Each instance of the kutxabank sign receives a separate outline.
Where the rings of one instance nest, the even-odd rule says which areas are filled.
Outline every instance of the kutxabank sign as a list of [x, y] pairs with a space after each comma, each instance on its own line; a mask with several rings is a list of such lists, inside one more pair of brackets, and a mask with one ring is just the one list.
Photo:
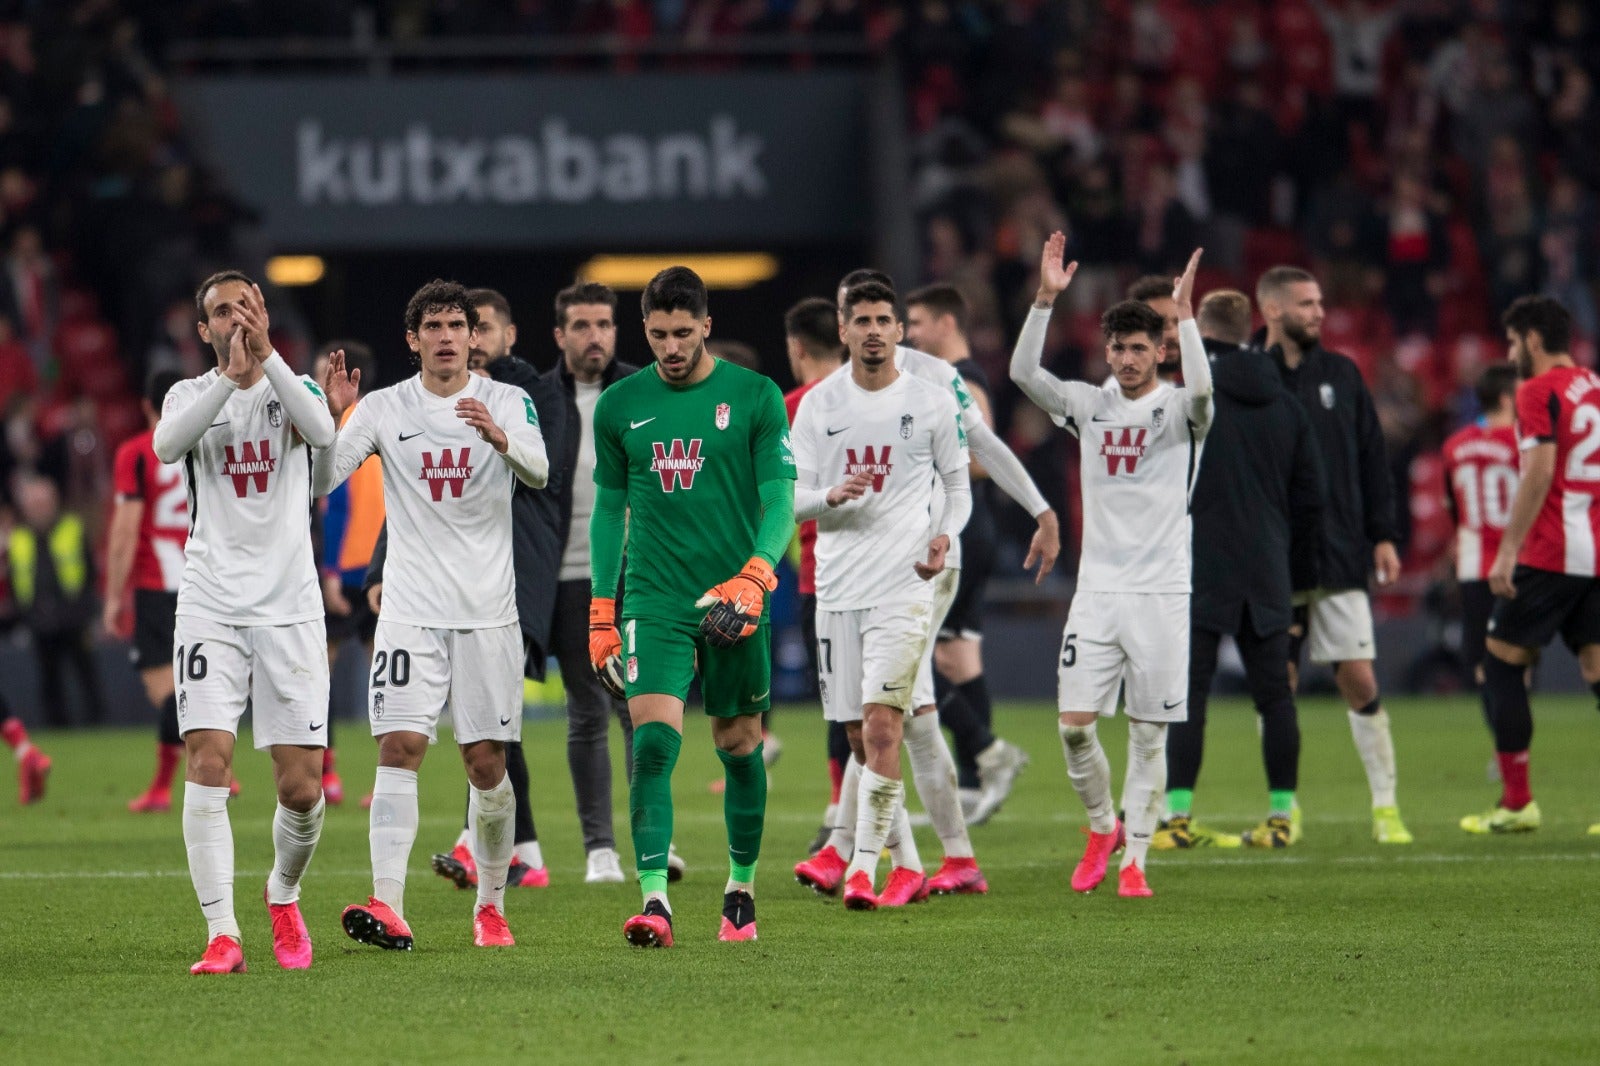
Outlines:
[[180, 100], [199, 134], [205, 155], [242, 199], [261, 211], [275, 244], [296, 249], [555, 246], [645, 246], [673, 243], [749, 245], [765, 241], [803, 241], [856, 236], [867, 220], [868, 173], [863, 100], [867, 79], [852, 73], [694, 75], [336, 78], [196, 78], [179, 85]]

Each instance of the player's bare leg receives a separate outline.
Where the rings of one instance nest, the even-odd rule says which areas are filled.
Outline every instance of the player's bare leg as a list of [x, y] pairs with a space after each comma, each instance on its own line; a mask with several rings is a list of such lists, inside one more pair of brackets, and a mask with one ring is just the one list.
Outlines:
[[187, 768], [183, 815], [183, 833], [192, 883], [208, 927], [208, 946], [203, 958], [190, 969], [192, 973], [244, 972], [240, 930], [233, 905], [234, 846], [227, 806], [235, 741], [234, 735], [224, 730], [193, 730], [185, 736]]
[[671, 776], [681, 750], [683, 701], [667, 694], [651, 693], [633, 696], [627, 701], [634, 726], [634, 769], [630, 785], [630, 820], [643, 906], [641, 912], [624, 923], [624, 936], [637, 947], [670, 947], [673, 941], [670, 903], [667, 898], [668, 866], [667, 860], [674, 829]]
[[1374, 837], [1381, 843], [1411, 844], [1413, 838], [1401, 820], [1396, 799], [1396, 761], [1389, 718], [1382, 706], [1372, 660], [1347, 660], [1337, 664], [1335, 671], [1336, 684], [1349, 709], [1348, 715], [1353, 738], [1368, 779], [1374, 823]]
[[1104, 878], [1109, 857], [1120, 843], [1123, 833], [1114, 810], [1109, 762], [1096, 733], [1097, 715], [1093, 712], [1068, 711], [1060, 713], [1058, 727], [1062, 738], [1069, 779], [1084, 805], [1089, 821], [1089, 839], [1084, 857], [1073, 873], [1071, 883], [1073, 889], [1082, 892], [1092, 891]]
[[275, 958], [284, 969], [307, 969], [312, 963], [312, 944], [298, 906], [300, 881], [314, 854], [323, 827], [325, 804], [321, 781], [324, 748], [276, 744], [271, 750], [278, 801], [273, 822], [274, 863], [263, 893], [272, 923]]

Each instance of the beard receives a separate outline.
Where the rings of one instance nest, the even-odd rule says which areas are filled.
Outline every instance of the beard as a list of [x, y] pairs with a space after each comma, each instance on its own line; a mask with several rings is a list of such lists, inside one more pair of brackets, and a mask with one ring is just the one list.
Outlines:
[[1520, 380], [1530, 380], [1534, 375], [1534, 364], [1531, 356], [1525, 348], [1516, 354], [1513, 361], [1517, 373]]
[[1298, 346], [1304, 349], [1316, 346], [1320, 338], [1320, 328], [1316, 328], [1291, 322], [1286, 319], [1283, 328], [1284, 334]]

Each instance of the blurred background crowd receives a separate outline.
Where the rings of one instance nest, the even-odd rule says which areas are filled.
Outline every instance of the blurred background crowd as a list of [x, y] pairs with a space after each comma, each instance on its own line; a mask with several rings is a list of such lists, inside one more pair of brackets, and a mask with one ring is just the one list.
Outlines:
[[[90, 570], [110, 506], [109, 467], [115, 444], [143, 426], [137, 398], [146, 373], [161, 367], [196, 375], [211, 364], [193, 329], [192, 287], [222, 265], [257, 269], [269, 253], [250, 205], [237, 200], [202, 159], [169, 89], [199, 55], [190, 45], [275, 38], [399, 43], [528, 36], [546, 47], [498, 60], [506, 67], [648, 69], [808, 68], [834, 54], [813, 47], [824, 39], [896, 70], [911, 159], [905, 181], [920, 239], [920, 276], [898, 278], [902, 291], [937, 280], [958, 285], [972, 305], [971, 343], [996, 386], [997, 423], [1065, 516], [1075, 513], [1075, 445], [1005, 383], [1005, 360], [1030, 296], [1043, 238], [1061, 228], [1083, 268], [1057, 315], [1046, 362], [1060, 375], [1100, 378], [1098, 312], [1139, 275], [1175, 273], [1196, 244], [1207, 249], [1200, 290], [1230, 284], [1250, 292], [1263, 269], [1285, 261], [1313, 268], [1329, 302], [1323, 344], [1357, 360], [1377, 401], [1405, 517], [1406, 580], [1384, 606], [1405, 612], [1438, 573], [1450, 540], [1437, 451], [1446, 433], [1476, 415], [1470, 385], [1484, 366], [1504, 356], [1496, 316], [1515, 295], [1543, 291], [1567, 302], [1582, 332], [1579, 361], [1592, 362], [1600, 179], [1599, 12], [1579, 0], [923, 0], [904, 3], [810, 0], [15, 0], [0, 4], [0, 286], [0, 546], [18, 522], [46, 531], [68, 514], [83, 522]], [[316, 339], [292, 299], [270, 293], [279, 349], [303, 366]], [[91, 632], [94, 581], [48, 623]], [[29, 621], [9, 587], [0, 596], [0, 622]], [[746, 337], [785, 385], [780, 351]], [[1029, 523], [1014, 513], [1009, 528], [1023, 538]]]

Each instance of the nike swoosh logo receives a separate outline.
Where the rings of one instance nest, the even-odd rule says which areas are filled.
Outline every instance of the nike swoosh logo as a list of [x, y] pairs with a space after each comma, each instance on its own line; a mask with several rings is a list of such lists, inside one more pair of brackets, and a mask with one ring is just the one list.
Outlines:
[[507, 725], [511, 720], [511, 716], [508, 716], [500, 718], [500, 724], [503, 726]]
[[892, 687], [885, 683], [882, 686], [882, 691], [889, 692], [898, 691], [906, 687], [904, 684]]
[[1181, 700], [1169, 703], [1164, 701], [1163, 704], [1163, 709], [1174, 709], [1184, 704], [1185, 700]]
[[839, 429], [832, 429], [830, 428], [826, 430], [826, 434], [830, 437], [836, 435], [849, 429], [851, 427], [843, 427]]
[[760, 694], [754, 695], [750, 699], [752, 703], [767, 698], [770, 694], [770, 688]]
[[427, 431], [419, 431], [409, 434], [399, 434], [398, 439], [401, 443], [422, 435]]
[[309, 726], [309, 730], [314, 732], [320, 730], [323, 726], [324, 723], [317, 723]]
[[1112, 418], [1103, 418], [1097, 415], [1091, 417], [1091, 421], [1096, 422], [1105, 422], [1116, 421]]
[[498, 892], [503, 891], [506, 886], [504, 882], [494, 888], [493, 891]]
[[208, 428], [215, 428], [229, 424], [230, 420], [225, 420], [218, 422], [214, 423]]
[[639, 860], [641, 863], [661, 857], [666, 853], [656, 853], [649, 855], [642, 855]]
[[630, 421], [630, 429], [636, 429], [655, 421], [657, 416], [651, 416], [653, 417], [640, 421]]
[[223, 902], [226, 897], [218, 897], [220, 898], [207, 902], [201, 903], [202, 909]]

